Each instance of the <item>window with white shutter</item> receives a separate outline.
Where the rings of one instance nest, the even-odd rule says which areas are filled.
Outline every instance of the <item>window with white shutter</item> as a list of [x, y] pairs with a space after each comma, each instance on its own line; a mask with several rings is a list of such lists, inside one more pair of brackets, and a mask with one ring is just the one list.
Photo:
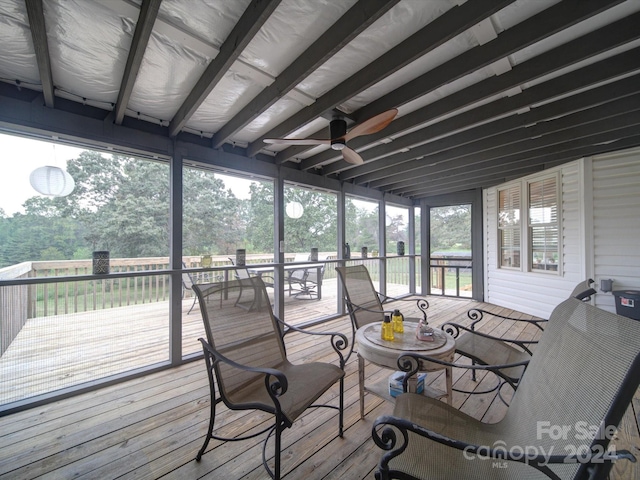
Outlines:
[[499, 266], [502, 268], [511, 268], [520, 269], [521, 263], [521, 186], [518, 184], [498, 191], [499, 202], [498, 209], [498, 224]]
[[529, 251], [530, 267], [531, 271], [543, 271], [558, 272], [558, 268], [560, 255], [559, 248], [558, 193], [558, 176], [554, 176], [528, 183], [528, 205]]

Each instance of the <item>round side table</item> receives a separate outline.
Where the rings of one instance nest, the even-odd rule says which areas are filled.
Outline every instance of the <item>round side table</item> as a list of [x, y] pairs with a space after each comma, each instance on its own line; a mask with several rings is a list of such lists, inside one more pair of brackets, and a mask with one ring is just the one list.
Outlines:
[[[364, 418], [364, 396], [365, 390], [387, 399], [391, 397], [385, 393], [386, 389], [365, 388], [364, 381], [364, 364], [365, 360], [380, 366], [396, 370], [398, 357], [406, 353], [414, 353], [428, 356], [440, 360], [452, 362], [455, 354], [455, 338], [440, 329], [434, 329], [434, 342], [417, 340], [415, 333], [418, 323], [410, 321], [404, 321], [404, 333], [395, 332], [393, 341], [381, 340], [381, 327], [380, 323], [369, 324], [359, 328], [356, 333], [356, 340], [358, 347], [360, 401], [361, 418]], [[438, 364], [423, 361], [421, 371], [438, 371], [444, 369], [446, 378], [446, 392], [443, 393], [425, 386], [425, 394], [437, 397], [446, 396], [448, 404], [452, 405], [452, 368]]]

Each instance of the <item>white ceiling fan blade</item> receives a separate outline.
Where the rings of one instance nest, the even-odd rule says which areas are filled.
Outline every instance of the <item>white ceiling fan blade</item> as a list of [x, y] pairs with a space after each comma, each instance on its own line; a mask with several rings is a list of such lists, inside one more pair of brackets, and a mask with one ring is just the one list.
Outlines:
[[328, 139], [315, 139], [311, 138], [303, 139], [296, 139], [278, 138], [274, 138], [270, 139], [263, 139], [263, 142], [269, 144], [277, 144], [300, 145], [316, 145], [329, 144], [332, 142]]
[[360, 155], [352, 149], [348, 147], [344, 147], [342, 150], [343, 157], [345, 161], [351, 164], [358, 165], [365, 163]]

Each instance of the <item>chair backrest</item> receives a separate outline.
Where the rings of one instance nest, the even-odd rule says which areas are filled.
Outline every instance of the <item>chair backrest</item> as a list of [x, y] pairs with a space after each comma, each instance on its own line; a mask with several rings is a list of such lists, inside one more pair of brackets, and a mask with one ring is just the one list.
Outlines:
[[356, 328], [375, 322], [382, 322], [384, 319], [384, 313], [382, 304], [366, 267], [362, 265], [354, 265], [356, 266], [335, 267], [342, 282], [345, 300], [352, 320]]
[[[247, 279], [251, 277], [247, 268], [245, 267], [239, 267], [235, 269], [235, 275], [236, 279]], [[233, 259], [234, 258], [228, 257], [232, 265], [236, 265]]]
[[301, 268], [302, 269], [297, 269], [289, 271], [288, 276], [288, 280], [290, 281], [301, 282], [305, 282], [307, 279], [309, 273], [307, 269]]
[[324, 273], [325, 267], [323, 264], [320, 269], [311, 267], [311, 268], [306, 269], [307, 273], [306, 280], [312, 283], [317, 284], [321, 283]]
[[[226, 282], [194, 285], [193, 289], [198, 297], [208, 343], [220, 354], [239, 364], [254, 367], [279, 368], [286, 360], [286, 353], [281, 329], [273, 314], [265, 286], [260, 278], [253, 277], [249, 279], [239, 279]], [[221, 362], [215, 362], [214, 367], [219, 390], [226, 401], [232, 404], [246, 403], [247, 399], [243, 395], [243, 387], [259, 379], [263, 380], [263, 375], [232, 368]]]
[[[596, 428], [615, 426], [619, 424], [640, 382], [640, 322], [605, 311], [574, 298], [568, 298], [554, 309], [545, 332], [520, 383], [504, 419], [496, 425], [498, 438], [511, 446], [534, 447], [547, 453], [553, 445], [553, 453], [562, 455], [591, 446]], [[580, 464], [549, 465], [561, 478], [574, 478]], [[608, 435], [600, 435], [603, 439], [597, 439], [596, 451], [607, 451]]]
[[237, 279], [249, 279], [250, 275], [247, 268], [241, 267], [235, 269], [235, 274]]
[[[191, 290], [194, 283], [190, 273], [186, 272], [182, 274], [182, 280], [184, 288], [188, 290]], [[187, 268], [185, 262], [182, 262], [182, 267], [186, 269]]]

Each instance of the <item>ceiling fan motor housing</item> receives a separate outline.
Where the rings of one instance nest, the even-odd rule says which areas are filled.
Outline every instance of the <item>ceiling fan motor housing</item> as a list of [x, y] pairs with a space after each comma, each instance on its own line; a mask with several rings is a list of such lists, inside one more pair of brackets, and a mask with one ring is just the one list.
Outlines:
[[330, 122], [330, 128], [331, 148], [335, 150], [342, 150], [346, 146], [344, 137], [347, 132], [347, 124], [345, 120], [341, 119], [335, 119]]

